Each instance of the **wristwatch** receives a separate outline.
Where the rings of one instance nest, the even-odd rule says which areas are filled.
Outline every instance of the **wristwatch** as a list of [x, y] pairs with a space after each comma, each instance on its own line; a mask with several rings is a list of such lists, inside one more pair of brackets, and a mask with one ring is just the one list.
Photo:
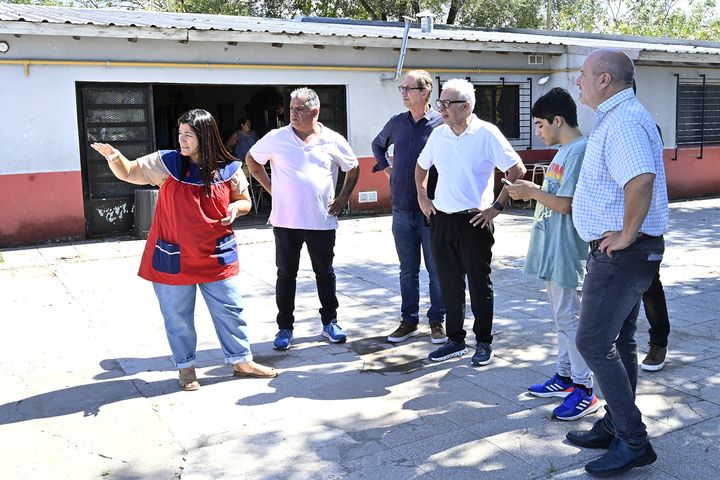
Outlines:
[[494, 208], [500, 212], [504, 211], [504, 207], [499, 201], [495, 201], [492, 206]]

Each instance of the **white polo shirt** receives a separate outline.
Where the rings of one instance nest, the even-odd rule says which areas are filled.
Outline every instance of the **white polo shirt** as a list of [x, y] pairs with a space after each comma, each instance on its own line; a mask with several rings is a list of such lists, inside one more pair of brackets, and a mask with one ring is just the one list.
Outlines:
[[478, 118], [473, 113], [471, 122], [462, 134], [456, 135], [448, 125], [443, 125], [433, 130], [417, 162], [420, 167], [427, 170], [434, 164], [438, 172], [438, 180], [433, 204], [437, 210], [447, 213], [452, 213], [475, 208], [485, 209], [491, 207], [494, 201], [494, 171], [495, 167], [505, 172], [521, 161], [520, 157], [497, 127]]
[[339, 168], [346, 172], [358, 165], [358, 161], [352, 149], [344, 137], [327, 127], [321, 125], [322, 129], [321, 133], [306, 145], [295, 133], [291, 125], [271, 131], [251, 147], [250, 154], [258, 164], [265, 165], [269, 160], [271, 168], [272, 196], [272, 207], [269, 223], [276, 227], [313, 230], [329, 230], [336, 229], [338, 225], [337, 217], [328, 213], [328, 203], [334, 199]]

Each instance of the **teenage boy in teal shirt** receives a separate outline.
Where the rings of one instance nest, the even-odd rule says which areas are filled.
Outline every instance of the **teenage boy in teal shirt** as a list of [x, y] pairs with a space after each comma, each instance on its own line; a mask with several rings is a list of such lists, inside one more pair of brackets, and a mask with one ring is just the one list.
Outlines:
[[571, 214], [571, 205], [587, 142], [578, 128], [576, 105], [569, 93], [561, 88], [554, 88], [536, 101], [531, 111], [536, 128], [536, 134], [547, 145], [559, 145], [559, 150], [550, 164], [541, 187], [522, 179], [506, 187], [512, 199], [536, 200], [534, 222], [524, 272], [544, 280], [557, 329], [558, 341], [557, 373], [547, 381], [529, 387], [529, 394], [540, 397], [564, 397], [563, 403], [553, 410], [553, 418], [567, 421], [579, 419], [598, 410], [600, 406], [593, 389], [592, 373], [577, 349], [575, 339], [580, 310], [580, 297], [589, 245], [581, 239], [574, 227]]

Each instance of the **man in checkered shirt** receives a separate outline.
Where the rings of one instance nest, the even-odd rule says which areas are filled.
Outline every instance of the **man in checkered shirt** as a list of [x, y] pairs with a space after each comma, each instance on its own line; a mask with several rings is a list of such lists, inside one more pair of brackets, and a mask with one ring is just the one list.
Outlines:
[[581, 447], [609, 449], [604, 455], [586, 465], [588, 473], [603, 476], [619, 475], [631, 469], [653, 463], [657, 457], [649, 441], [641, 413], [635, 403], [637, 376], [637, 346], [634, 336], [641, 297], [658, 271], [664, 250], [663, 234], [667, 231], [668, 215], [666, 183], [662, 156], [663, 146], [652, 116], [633, 95], [634, 64], [623, 51], [609, 49], [593, 51], [586, 59], [576, 82], [581, 91], [581, 101], [595, 110], [594, 127], [589, 137], [583, 164], [572, 204], [573, 222], [582, 239], [590, 243], [587, 272], [583, 285], [581, 312], [576, 338], [578, 350], [592, 370], [606, 401], [606, 414], [588, 431], [571, 431], [566, 435], [570, 442]]

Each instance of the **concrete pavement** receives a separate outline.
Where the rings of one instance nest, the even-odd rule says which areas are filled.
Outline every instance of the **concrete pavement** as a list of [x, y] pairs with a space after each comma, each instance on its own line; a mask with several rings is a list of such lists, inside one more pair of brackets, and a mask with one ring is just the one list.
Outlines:
[[[2, 479], [450, 479], [587, 478], [582, 466], [602, 452], [576, 448], [563, 440], [568, 429], [588, 428], [598, 415], [568, 423], [549, 420], [558, 399], [536, 399], [525, 394], [527, 386], [555, 372], [555, 333], [542, 283], [521, 274], [531, 222], [528, 210], [499, 216], [494, 250], [495, 318], [495, 359], [487, 367], [471, 368], [469, 355], [434, 365], [425, 359], [432, 348], [425, 322], [422, 335], [394, 347], [384, 339], [397, 325], [399, 305], [398, 268], [388, 217], [342, 220], [338, 235], [336, 258], [340, 304], [339, 321], [350, 337], [345, 345], [329, 345], [321, 337], [313, 275], [305, 256], [298, 284], [296, 341], [288, 352], [274, 352], [274, 248], [269, 227], [237, 229], [247, 312], [256, 359], [281, 369], [278, 379], [233, 379], [223, 359], [205, 306], [199, 298], [197, 312], [200, 392], [179, 392], [157, 304], [149, 284], [136, 276], [143, 240], [113, 239], [0, 251], [2, 386], [0, 390], [0, 452]], [[652, 466], [633, 470], [628, 479], [716, 479], [720, 461], [716, 439], [720, 429], [720, 198], [671, 204], [671, 224], [661, 276], [666, 288], [672, 326], [668, 364], [661, 372], [640, 374], [638, 400], [659, 458]], [[646, 321], [639, 320], [639, 346], [647, 343]]]

